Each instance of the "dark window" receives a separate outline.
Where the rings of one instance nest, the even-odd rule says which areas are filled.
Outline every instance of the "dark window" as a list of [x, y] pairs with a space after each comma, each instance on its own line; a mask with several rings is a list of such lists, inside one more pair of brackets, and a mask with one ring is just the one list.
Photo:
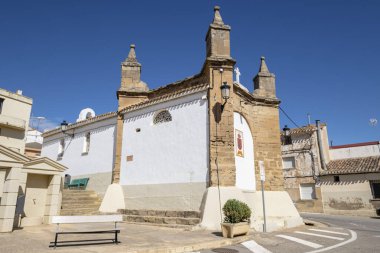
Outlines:
[[288, 145], [292, 144], [292, 139], [290, 135], [288, 136], [284, 136], [283, 141], [283, 145]]
[[2, 112], [3, 105], [4, 99], [2, 98], [0, 98], [0, 115]]
[[338, 176], [334, 176], [334, 182], [340, 182], [340, 177]]
[[380, 198], [380, 182], [371, 182], [371, 186], [372, 190], [373, 198]]

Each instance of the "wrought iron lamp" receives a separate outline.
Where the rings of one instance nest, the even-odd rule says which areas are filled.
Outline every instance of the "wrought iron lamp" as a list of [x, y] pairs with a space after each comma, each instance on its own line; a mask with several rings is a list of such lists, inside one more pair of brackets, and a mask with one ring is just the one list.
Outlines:
[[227, 102], [227, 101], [230, 97], [230, 90], [231, 86], [226, 83], [228, 82], [223, 82], [223, 85], [220, 87], [221, 89], [222, 98], [224, 99], [224, 104], [223, 102], [221, 109], [223, 113], [223, 111], [224, 107]]
[[74, 133], [68, 133], [66, 132], [69, 124], [65, 121], [67, 120], [63, 120], [61, 124], [61, 132], [66, 135], [72, 137], [74, 137]]

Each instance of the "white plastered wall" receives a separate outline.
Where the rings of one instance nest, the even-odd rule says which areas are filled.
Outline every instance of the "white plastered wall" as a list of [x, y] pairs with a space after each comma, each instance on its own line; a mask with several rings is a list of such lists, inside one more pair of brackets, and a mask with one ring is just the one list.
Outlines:
[[380, 154], [380, 144], [376, 144], [378, 145], [367, 145], [363, 146], [351, 147], [335, 149], [330, 149], [330, 156], [332, 160], [342, 159], [351, 158], [362, 157], [375, 156], [379, 156]]
[[[109, 119], [98, 121], [92, 123], [75, 129], [73, 138], [65, 135], [65, 151], [62, 159], [58, 159], [59, 144], [62, 137], [64, 136], [60, 133], [50, 136], [44, 138], [41, 155], [57, 161], [69, 168], [64, 174], [69, 174], [73, 178], [90, 177], [87, 188], [95, 190], [102, 195], [105, 191], [107, 187], [111, 182], [111, 177], [114, 158], [114, 144], [116, 132], [116, 116]], [[88, 153], [83, 153], [83, 149], [85, 136], [90, 131], [90, 148]]]
[[380, 173], [369, 173], [367, 174], [359, 174], [339, 175], [340, 182], [334, 182], [334, 175], [321, 177], [321, 191], [322, 195], [324, 212], [328, 214], [347, 215], [370, 216], [376, 216], [376, 212], [370, 201], [373, 198], [370, 183], [371, 180], [380, 180]]
[[[249, 190], [253, 191], [256, 190], [255, 176], [254, 159], [254, 155], [253, 138], [248, 124], [244, 117], [240, 114], [234, 111], [234, 119], [235, 135], [234, 139], [235, 147], [235, 155], [236, 177], [236, 187], [245, 190]], [[243, 156], [237, 156], [237, 135], [236, 130], [241, 131], [243, 135]]]
[[[124, 187], [126, 209], [136, 209], [195, 210], [199, 210], [203, 193], [206, 188], [208, 177], [208, 131], [207, 100], [203, 98], [207, 92], [200, 92], [155, 105], [125, 114], [124, 120], [120, 184]], [[172, 117], [172, 121], [159, 124], [153, 124], [153, 117], [162, 110], [168, 110]]]

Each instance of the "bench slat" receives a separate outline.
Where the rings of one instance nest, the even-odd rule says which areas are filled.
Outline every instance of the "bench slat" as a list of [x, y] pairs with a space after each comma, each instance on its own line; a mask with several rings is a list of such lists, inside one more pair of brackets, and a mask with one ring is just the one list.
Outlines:
[[56, 232], [56, 234], [96, 234], [94, 233], [98, 234], [105, 233], [110, 233], [114, 234], [116, 231], [116, 233], [120, 233], [120, 230], [118, 229], [114, 229], [116, 230], [108, 230], [92, 231], [73, 231]]
[[91, 216], [53, 216], [52, 219], [52, 223], [55, 224], [59, 223], [60, 224], [80, 223], [84, 223], [111, 222], [119, 222], [123, 221], [122, 215], [93, 215]]

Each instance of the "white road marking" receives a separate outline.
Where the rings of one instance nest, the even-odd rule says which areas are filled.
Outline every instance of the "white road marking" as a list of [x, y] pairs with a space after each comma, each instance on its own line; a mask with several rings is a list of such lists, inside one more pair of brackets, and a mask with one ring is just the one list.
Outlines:
[[295, 231], [295, 233], [309, 235], [313, 236], [326, 238], [331, 239], [343, 241], [344, 239], [345, 238], [330, 236], [319, 234], [304, 232], [299, 231]]
[[355, 226], [360, 226], [358, 224], [352, 223], [348, 223]]
[[317, 253], [322, 252], [336, 248], [340, 247], [344, 245], [352, 242], [356, 240], [357, 239], [357, 235], [355, 231], [349, 230], [351, 234], [351, 238], [349, 240], [339, 243], [335, 245], [332, 245], [332, 246], [321, 249], [308, 252], [305, 253]]
[[272, 253], [272, 252], [263, 247], [255, 242], [256, 241], [251, 240], [249, 241], [247, 241], [242, 243], [240, 243], [252, 252], [257, 253]]
[[336, 234], [343, 235], [347, 235], [347, 236], [350, 234], [346, 233], [338, 232], [326, 230], [318, 229], [310, 229], [308, 230], [314, 231], [326, 233]]
[[323, 245], [318, 244], [294, 237], [285, 235], [277, 235], [275, 236], [279, 237], [302, 244], [313, 248], [316, 249], [323, 247]]
[[377, 236], [373, 236], [376, 237], [380, 237], [380, 235], [375, 235]]

